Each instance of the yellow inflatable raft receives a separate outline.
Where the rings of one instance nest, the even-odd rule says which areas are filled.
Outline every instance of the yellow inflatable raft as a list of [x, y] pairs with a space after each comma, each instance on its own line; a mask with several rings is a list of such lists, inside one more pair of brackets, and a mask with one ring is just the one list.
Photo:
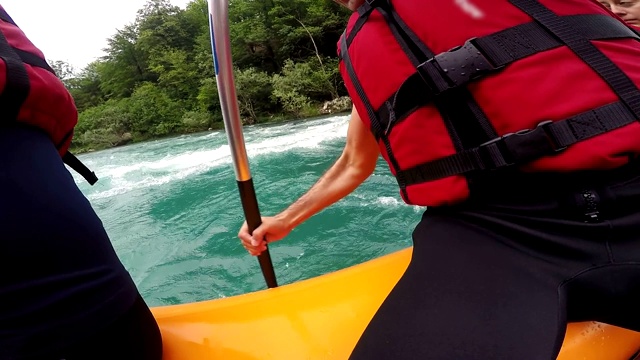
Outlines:
[[[165, 360], [219, 359], [230, 360], [275, 359], [281, 360], [332, 359], [342, 360], [347, 359], [357, 340], [384, 299], [406, 269], [411, 256], [411, 247], [340, 271], [296, 283], [233, 297], [173, 306], [157, 307], [152, 310], [160, 325], [164, 342]], [[559, 360], [629, 360], [640, 348], [640, 334], [601, 323], [570, 323]]]

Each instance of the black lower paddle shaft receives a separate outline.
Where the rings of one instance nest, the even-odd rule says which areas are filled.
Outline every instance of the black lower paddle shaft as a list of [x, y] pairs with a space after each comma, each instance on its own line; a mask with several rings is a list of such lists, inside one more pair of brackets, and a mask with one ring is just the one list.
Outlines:
[[[254, 230], [260, 226], [262, 222], [256, 195], [252, 179], [244, 181], [237, 181], [241, 200], [248, 227], [249, 233], [253, 233]], [[266, 282], [269, 288], [273, 288], [278, 286], [269, 251], [268, 246], [267, 249], [258, 256], [258, 260]]]

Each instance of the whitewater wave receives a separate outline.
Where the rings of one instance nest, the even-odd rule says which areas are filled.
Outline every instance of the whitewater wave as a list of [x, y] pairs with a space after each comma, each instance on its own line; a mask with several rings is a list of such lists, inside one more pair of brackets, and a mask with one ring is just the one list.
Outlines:
[[[182, 142], [192, 142], [191, 149], [177, 154], [171, 152], [175, 147], [164, 147], [160, 144], [139, 144], [145, 151], [135, 151], [136, 149], [129, 149], [130, 156], [126, 158], [114, 154], [86, 159], [82, 159], [98, 176], [106, 184], [106, 188], [100, 186], [83, 188], [90, 199], [101, 199], [124, 194], [133, 190], [166, 184], [204, 173], [221, 166], [232, 164], [231, 151], [223, 132], [182, 138]], [[256, 127], [247, 130], [247, 136], [246, 149], [249, 159], [276, 153], [281, 153], [299, 149], [319, 148], [324, 143], [345, 138], [348, 126], [348, 116], [342, 116], [292, 124], [286, 124], [264, 128]], [[82, 188], [86, 182], [78, 175], [72, 172], [75, 180]], [[156, 152], [149, 154], [149, 147], [155, 148]], [[193, 149], [197, 144], [198, 148]]]

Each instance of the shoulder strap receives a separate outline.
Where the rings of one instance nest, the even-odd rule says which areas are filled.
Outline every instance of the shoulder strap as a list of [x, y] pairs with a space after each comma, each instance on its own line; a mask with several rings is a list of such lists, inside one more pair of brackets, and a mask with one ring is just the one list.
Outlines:
[[[50, 72], [55, 74], [54, 70], [49, 66], [45, 59], [43, 59], [36, 55], [26, 51], [12, 47], [13, 50], [24, 63], [34, 66], [42, 68]], [[2, 8], [0, 6], [0, 20], [4, 21], [17, 27], [17, 25], [7, 12]]]
[[[590, 42], [590, 38], [565, 16], [558, 16], [535, 0], [509, 0], [516, 6], [529, 15], [556, 41], [572, 50], [580, 59], [591, 67], [609, 86], [619, 98], [619, 101], [594, 109], [560, 121], [544, 121], [535, 128], [504, 135], [475, 148], [405, 170], [400, 171], [407, 185], [429, 181], [479, 170], [497, 169], [522, 164], [546, 156], [561, 152], [571, 145], [635, 122], [640, 119], [640, 90], [628, 76], [603, 53]], [[602, 30], [613, 33], [617, 21], [602, 29], [593, 28], [596, 32]], [[623, 36], [637, 38], [636, 34]], [[621, 31], [624, 27], [618, 26], [616, 31]]]
[[[18, 117], [21, 108], [28, 96], [30, 91], [30, 84], [28, 74], [24, 64], [40, 67], [54, 74], [55, 73], [46, 62], [45, 60], [34, 54], [15, 48], [11, 46], [2, 32], [0, 30], [0, 58], [5, 62], [6, 68], [5, 76], [6, 80], [4, 88], [0, 94], [0, 110], [3, 119], [10, 121], [15, 121]], [[81, 175], [92, 185], [96, 183], [98, 179], [94, 172], [90, 171], [81, 161], [70, 152], [66, 152], [62, 158], [64, 162]], [[0, 19], [17, 27], [14, 21], [4, 9], [0, 7]], [[71, 131], [62, 142], [64, 143], [72, 133]], [[58, 143], [57, 148], [61, 147]]]
[[13, 120], [17, 118], [20, 110], [30, 91], [30, 83], [28, 75], [24, 65], [22, 61], [13, 48], [12, 48], [2, 32], [0, 30], [0, 58], [5, 64], [5, 83], [0, 96], [0, 112], [2, 112], [3, 118]]
[[[482, 37], [470, 39], [463, 45], [433, 57], [419, 66], [418, 71], [408, 78], [390, 99], [396, 124], [416, 109], [429, 103], [451, 90], [462, 87], [472, 81], [500, 70], [511, 63], [540, 52], [563, 46], [562, 41], [537, 22], [529, 22]], [[610, 16], [587, 14], [561, 17], [567, 26], [586, 40], [599, 40], [623, 38], [640, 39], [631, 29]], [[390, 118], [387, 108], [381, 108], [378, 113], [382, 128], [391, 128]]]
[[85, 166], [75, 155], [68, 151], [62, 157], [65, 164], [66, 164], [83, 177], [90, 185], [94, 185], [98, 180], [98, 179], [94, 172]]
[[[441, 115], [448, 132], [457, 151], [461, 151], [487, 141], [497, 136], [497, 133], [480, 107], [467, 89], [462, 87], [432, 101]], [[358, 31], [362, 26], [362, 14], [368, 14], [374, 10], [378, 11], [383, 17], [395, 39], [405, 54], [416, 68], [421, 64], [434, 56], [433, 52], [402, 19], [389, 0], [374, 0], [366, 3], [358, 10], [361, 15], [349, 35], [349, 40], [353, 39]], [[383, 116], [378, 119], [382, 123], [378, 126], [384, 133], [374, 132], [375, 137], [380, 139], [382, 135], [386, 135], [391, 131], [393, 122], [388, 121], [391, 115], [398, 119], [397, 114], [393, 114], [395, 97], [389, 98], [376, 112]], [[413, 98], [420, 94], [412, 94]]]
[[[340, 58], [344, 61], [348, 74], [359, 96], [366, 108], [368, 116], [371, 122], [371, 130], [377, 139], [384, 143], [389, 161], [397, 174], [400, 170], [399, 165], [392, 151], [388, 136], [393, 121], [386, 121], [382, 126], [377, 114], [381, 112], [390, 115], [385, 120], [393, 117], [392, 101], [385, 101], [379, 109], [374, 109], [369, 101], [355, 72], [348, 51], [349, 46], [367, 21], [371, 13], [375, 10], [382, 15], [391, 32], [405, 54], [416, 67], [434, 55], [433, 53], [404, 22], [393, 8], [389, 0], [367, 0], [358, 10], [359, 16], [348, 35], [345, 29], [341, 42]], [[467, 89], [460, 88], [454, 93], [439, 98], [434, 101], [436, 107], [442, 116], [445, 125], [455, 147], [459, 151], [474, 147], [498, 135]], [[401, 191], [406, 191], [401, 174], [397, 178]]]
[[4, 21], [18, 27], [17, 25], [8, 13], [0, 6], [0, 20]]
[[631, 112], [635, 115], [636, 119], [640, 119], [640, 91], [631, 79], [587, 38], [582, 34], [578, 32], [562, 17], [557, 15], [536, 0], [509, 0], [516, 6], [533, 18], [538, 23], [548, 32], [557, 38], [566, 46], [574, 52], [580, 59], [591, 67], [611, 88]]

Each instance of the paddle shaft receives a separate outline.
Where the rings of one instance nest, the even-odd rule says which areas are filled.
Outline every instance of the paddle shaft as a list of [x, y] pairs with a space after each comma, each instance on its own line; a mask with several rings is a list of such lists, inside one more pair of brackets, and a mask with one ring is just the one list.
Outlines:
[[[225, 129], [230, 148], [242, 205], [249, 229], [250, 234], [261, 224], [261, 217], [251, 175], [245, 146], [234, 81], [228, 22], [228, 5], [227, 0], [208, 0], [211, 37], [214, 65], [218, 90]], [[268, 247], [258, 258], [262, 272], [268, 287], [273, 288], [278, 287]]]

